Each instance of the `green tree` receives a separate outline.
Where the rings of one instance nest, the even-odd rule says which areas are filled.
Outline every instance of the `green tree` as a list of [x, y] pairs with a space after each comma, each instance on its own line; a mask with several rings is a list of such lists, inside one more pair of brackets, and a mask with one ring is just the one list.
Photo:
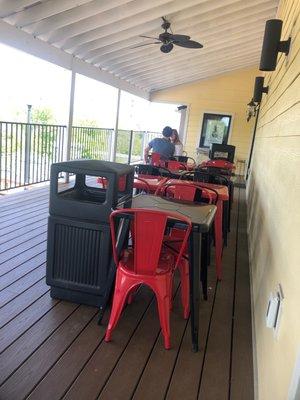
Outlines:
[[34, 135], [32, 139], [36, 141], [34, 148], [37, 148], [38, 152], [43, 155], [50, 157], [52, 156], [53, 152], [54, 145], [57, 137], [57, 131], [48, 125], [54, 125], [56, 121], [55, 120], [52, 110], [48, 108], [33, 108], [31, 116], [31, 122], [43, 125], [40, 129], [39, 135]]
[[46, 124], [44, 125], [50, 124], [54, 124], [56, 123], [52, 110], [48, 108], [44, 108], [38, 109], [33, 108], [32, 112], [32, 116], [31, 119], [33, 123]]

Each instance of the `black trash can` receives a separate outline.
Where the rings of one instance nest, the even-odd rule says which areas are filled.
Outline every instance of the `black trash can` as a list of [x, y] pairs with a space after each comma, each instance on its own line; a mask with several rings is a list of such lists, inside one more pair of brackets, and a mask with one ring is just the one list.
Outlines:
[[[53, 164], [51, 168], [49, 217], [48, 223], [47, 264], [46, 283], [51, 286], [51, 297], [99, 307], [103, 307], [103, 302], [106, 302], [113, 280], [115, 267], [112, 259], [109, 220], [111, 210], [122, 204], [125, 208], [131, 206], [134, 172], [134, 167], [122, 164], [93, 160], [77, 160]], [[70, 184], [58, 185], [59, 176], [64, 173], [72, 174]]]

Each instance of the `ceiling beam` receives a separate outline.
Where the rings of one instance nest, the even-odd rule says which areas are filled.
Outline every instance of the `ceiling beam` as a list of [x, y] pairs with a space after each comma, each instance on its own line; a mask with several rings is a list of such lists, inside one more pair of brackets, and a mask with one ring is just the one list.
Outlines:
[[55, 64], [59, 66], [79, 73], [91, 78], [108, 84], [115, 87], [129, 92], [140, 97], [147, 99], [149, 98], [149, 93], [139, 87], [129, 83], [109, 73], [75, 58], [71, 55], [64, 52], [16, 28], [5, 22], [0, 20], [0, 41], [5, 44]]

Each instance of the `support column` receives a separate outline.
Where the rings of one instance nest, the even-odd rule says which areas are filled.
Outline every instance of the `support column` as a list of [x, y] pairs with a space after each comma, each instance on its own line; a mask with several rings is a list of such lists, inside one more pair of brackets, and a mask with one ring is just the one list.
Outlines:
[[119, 117], [120, 101], [121, 95], [121, 91], [119, 88], [118, 91], [117, 108], [115, 124], [113, 135], [111, 142], [110, 157], [110, 161], [113, 161], [113, 163], [116, 159], [117, 138], [118, 131]]
[[32, 105], [27, 104], [27, 122], [25, 134], [25, 147], [24, 168], [24, 183], [29, 185], [30, 181], [30, 171], [31, 151], [31, 113]]
[[[72, 131], [73, 121], [74, 105], [75, 85], [76, 76], [76, 72], [72, 69], [71, 82], [70, 94], [69, 105], [69, 117], [67, 129], [67, 138], [64, 155], [64, 161], [66, 161], [70, 160], [71, 145], [72, 139]], [[67, 184], [69, 181], [69, 174], [65, 174], [65, 180]]]
[[182, 105], [177, 108], [180, 113], [180, 121], [179, 132], [179, 137], [182, 143], [185, 144], [186, 140], [187, 122], [188, 122], [187, 113], [187, 107], [186, 105]]

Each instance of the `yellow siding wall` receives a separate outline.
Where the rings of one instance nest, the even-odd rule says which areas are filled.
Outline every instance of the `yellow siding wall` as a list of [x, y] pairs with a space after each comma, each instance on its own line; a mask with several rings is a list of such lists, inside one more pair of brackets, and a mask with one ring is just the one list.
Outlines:
[[[297, 354], [300, 349], [300, 150], [300, 30], [299, 0], [283, 0], [279, 6], [278, 17], [284, 21], [282, 38], [286, 40], [290, 34], [292, 38], [292, 46], [288, 58], [281, 54], [278, 59], [276, 70], [265, 75], [265, 85], [269, 85], [269, 95], [263, 95], [259, 119], [250, 178], [248, 184], [248, 228], [249, 234], [255, 333], [257, 362], [258, 396], [259, 400], [288, 400], [288, 393]], [[281, 283], [285, 297], [278, 338], [274, 338], [271, 329], [266, 328], [265, 317], [269, 294]]]
[[189, 116], [185, 149], [189, 155], [195, 156], [196, 147], [198, 147], [199, 143], [203, 113], [211, 111], [216, 112], [233, 114], [233, 123], [230, 144], [236, 145], [236, 158], [245, 159], [248, 157], [249, 146], [253, 128], [253, 118], [248, 124], [246, 121], [246, 105], [250, 100], [253, 94], [254, 76], [259, 75], [256, 68], [247, 68], [249, 69], [239, 70], [213, 78], [186, 85], [182, 85], [153, 93], [151, 97], [151, 101], [162, 101], [179, 103], [189, 105]]

